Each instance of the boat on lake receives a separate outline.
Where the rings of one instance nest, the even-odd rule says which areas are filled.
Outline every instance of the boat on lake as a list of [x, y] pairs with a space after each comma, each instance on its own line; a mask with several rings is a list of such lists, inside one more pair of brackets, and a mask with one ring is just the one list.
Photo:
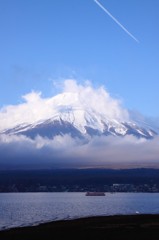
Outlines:
[[105, 196], [105, 193], [103, 192], [86, 192], [86, 194], [84, 195], [89, 196]]

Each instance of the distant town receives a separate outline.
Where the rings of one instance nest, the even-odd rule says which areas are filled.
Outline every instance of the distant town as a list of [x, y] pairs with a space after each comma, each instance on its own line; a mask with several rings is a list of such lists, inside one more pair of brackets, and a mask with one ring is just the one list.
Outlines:
[[152, 193], [159, 192], [159, 185], [155, 184], [151, 185], [147, 184], [142, 185], [124, 184], [120, 184], [116, 183], [109, 186], [110, 185], [103, 185], [105, 186], [99, 185], [100, 186], [94, 185], [85, 186], [75, 185], [61, 185], [57, 186], [51, 185], [53, 186], [40, 185], [40, 184], [36, 186], [33, 185], [24, 187], [24, 186], [19, 187], [18, 185], [14, 184], [12, 184], [6, 187], [7, 186], [0, 186], [0, 192], [85, 192], [89, 191], [94, 192], [98, 191], [115, 193], [116, 192], [150, 192]]
[[132, 169], [126, 170], [92, 169], [65, 169], [61, 170], [55, 169], [53, 170], [32, 170], [24, 171], [20, 170], [10, 171], [0, 171], [0, 192], [85, 192], [89, 191], [94, 192], [109, 192], [113, 193], [118, 192], [148, 192], [155, 193], [159, 192], [159, 169]]

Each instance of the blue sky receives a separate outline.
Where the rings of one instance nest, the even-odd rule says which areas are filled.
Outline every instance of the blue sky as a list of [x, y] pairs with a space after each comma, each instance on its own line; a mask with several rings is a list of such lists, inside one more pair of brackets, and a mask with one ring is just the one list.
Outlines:
[[104, 85], [111, 95], [122, 99], [126, 108], [137, 110], [145, 115], [155, 117], [159, 117], [159, 107], [158, 109], [159, 96], [158, 92], [159, 86], [159, 30], [158, 26], [159, 22], [159, 13], [158, 15], [159, 4], [159, 0], [122, 0], [118, 1], [114, 0], [109, 1], [105, 0], [100, 1], [141, 43], [137, 43], [129, 36], [103, 11], [97, 5], [93, 0], [19, 0], [0, 0], [0, 107], [12, 104], [18, 104], [21, 100], [21, 96], [33, 90], [42, 92], [43, 96], [48, 97], [54, 93], [53, 81], [68, 78], [74, 78], [81, 82], [89, 80], [96, 86]]

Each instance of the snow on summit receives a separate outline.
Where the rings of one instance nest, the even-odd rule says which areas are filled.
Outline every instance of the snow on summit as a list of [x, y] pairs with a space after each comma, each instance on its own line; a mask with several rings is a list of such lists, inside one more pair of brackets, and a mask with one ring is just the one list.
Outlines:
[[21, 124], [32, 124], [36, 122], [52, 118], [53, 119], [57, 119], [61, 118], [65, 121], [68, 121], [72, 123], [82, 131], [85, 131], [83, 126], [88, 125], [94, 128], [103, 129], [103, 125], [101, 122], [102, 119], [104, 122], [117, 120], [118, 121], [128, 121], [129, 118], [128, 113], [121, 105], [120, 101], [111, 97], [107, 91], [102, 87], [95, 89], [89, 84], [82, 85], [78, 85], [75, 80], [65, 80], [62, 93], [59, 94], [50, 98], [42, 98], [41, 93], [33, 92], [26, 94], [23, 98], [25, 102], [17, 105], [10, 105], [5, 107], [1, 109], [0, 114], [0, 129], [1, 131], [5, 129], [14, 127]]

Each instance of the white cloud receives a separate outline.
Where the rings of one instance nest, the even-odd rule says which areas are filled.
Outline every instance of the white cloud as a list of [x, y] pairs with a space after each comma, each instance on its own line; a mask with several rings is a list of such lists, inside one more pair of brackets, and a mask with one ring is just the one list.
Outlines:
[[72, 80], [66, 80], [64, 83], [64, 92], [72, 92], [77, 93], [80, 97], [80, 101], [81, 101], [83, 105], [88, 106], [95, 110], [96, 112], [103, 113], [109, 117], [107, 118], [123, 119], [127, 120], [129, 118], [127, 110], [125, 109], [121, 106], [121, 102], [119, 99], [115, 99], [111, 97], [107, 90], [102, 86], [96, 89], [92, 87], [90, 82], [87, 81], [84, 85], [77, 85], [76, 81]]
[[[60, 95], [54, 97], [48, 98], [43, 98], [41, 93], [32, 91], [32, 92], [22, 96], [24, 102], [20, 104], [16, 105], [10, 105], [5, 107], [0, 110], [0, 130], [14, 127], [19, 124], [26, 123], [30, 124], [41, 120], [48, 119], [52, 117], [56, 114], [57, 108], [59, 104], [59, 98], [63, 93], [66, 96], [60, 99], [62, 99], [61, 105], [66, 106], [69, 104], [75, 105], [78, 100], [78, 105], [81, 104], [82, 108], [92, 108], [94, 112], [104, 115], [111, 119], [113, 118], [121, 120], [123, 119], [126, 121], [129, 117], [127, 110], [123, 108], [119, 99], [113, 99], [103, 86], [96, 89], [92, 87], [88, 80], [84, 85], [78, 84], [75, 80], [71, 79], [66, 79], [63, 84], [63, 88]], [[65, 94], [69, 92], [71, 94]]]
[[104, 136], [100, 137], [96, 137], [87, 143], [83, 144], [79, 139], [74, 139], [68, 135], [62, 136], [58, 136], [53, 139], [49, 139], [38, 136], [33, 140], [23, 136], [16, 136], [0, 135], [0, 150], [1, 156], [0, 163], [0, 167], [18, 167], [22, 168], [27, 165], [30, 169], [34, 167], [39, 168], [60, 167], [64, 168], [73, 167], [94, 167], [117, 168], [152, 167], [159, 168], [159, 137], [157, 137], [152, 140], [144, 140], [138, 139], [132, 136], [127, 136], [122, 138], [110, 136], [111, 137]]

